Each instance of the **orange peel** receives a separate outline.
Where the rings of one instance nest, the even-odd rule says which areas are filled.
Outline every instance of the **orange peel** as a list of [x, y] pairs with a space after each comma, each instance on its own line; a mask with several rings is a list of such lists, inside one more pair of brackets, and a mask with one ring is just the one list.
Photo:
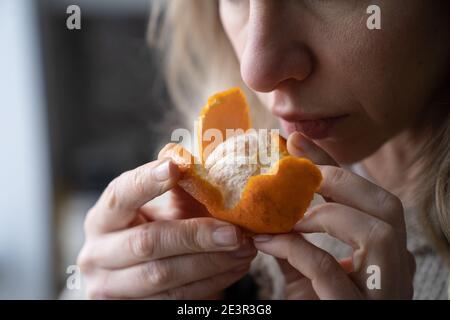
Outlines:
[[[306, 211], [322, 180], [321, 172], [310, 160], [289, 155], [285, 139], [276, 133], [272, 133], [267, 137], [260, 139], [251, 131], [251, 124], [248, 105], [243, 94], [239, 88], [234, 88], [212, 96], [202, 110], [199, 118], [200, 124], [198, 134], [200, 154], [199, 160], [179, 144], [169, 144], [160, 152], [159, 157], [170, 158], [178, 165], [183, 174], [178, 183], [184, 190], [205, 206], [213, 217], [238, 225], [251, 234], [273, 234], [289, 232]], [[228, 138], [222, 143], [205, 141], [204, 134], [210, 128], [216, 129]], [[269, 152], [269, 148], [277, 156], [264, 164], [261, 160], [261, 150]], [[243, 134], [226, 135], [228, 129], [238, 129]], [[240, 145], [245, 154], [242, 158], [236, 152], [240, 141], [244, 143]], [[262, 149], [251, 148], [253, 142], [262, 145]], [[236, 159], [245, 160], [240, 163], [234, 162]], [[225, 161], [233, 157], [233, 161]], [[231, 144], [234, 148], [229, 149]]]

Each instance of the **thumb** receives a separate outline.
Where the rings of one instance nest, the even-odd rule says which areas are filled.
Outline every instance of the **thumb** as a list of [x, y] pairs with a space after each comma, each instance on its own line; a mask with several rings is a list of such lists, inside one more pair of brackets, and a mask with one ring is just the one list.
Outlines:
[[299, 132], [294, 132], [288, 137], [287, 144], [288, 151], [291, 155], [299, 157], [304, 157], [309, 159], [316, 164], [321, 165], [326, 165], [339, 166], [333, 158], [321, 148], [317, 145], [311, 140]]

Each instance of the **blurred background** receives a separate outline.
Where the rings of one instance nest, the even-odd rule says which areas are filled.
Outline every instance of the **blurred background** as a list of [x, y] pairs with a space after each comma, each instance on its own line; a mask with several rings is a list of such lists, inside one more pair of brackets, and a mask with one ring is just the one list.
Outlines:
[[[159, 70], [160, 60], [158, 53], [151, 50], [146, 43], [147, 22], [150, 11], [148, 0], [0, 0], [0, 92], [2, 100], [0, 108], [0, 299], [56, 299], [66, 284], [68, 266], [75, 264], [77, 254], [83, 242], [83, 221], [85, 215], [109, 181], [122, 172], [152, 160], [162, 142], [169, 139], [169, 130], [164, 124], [171, 107]], [[68, 5], [78, 5], [81, 10], [81, 30], [68, 30], [66, 20], [71, 15], [66, 12]]]

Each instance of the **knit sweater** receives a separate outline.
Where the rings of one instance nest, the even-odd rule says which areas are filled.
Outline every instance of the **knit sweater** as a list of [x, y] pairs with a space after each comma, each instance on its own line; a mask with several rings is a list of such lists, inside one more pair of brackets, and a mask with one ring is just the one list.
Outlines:
[[[417, 210], [412, 208], [405, 210], [405, 219], [407, 234], [407, 248], [414, 255], [416, 262], [416, 272], [414, 278], [414, 299], [424, 300], [449, 299], [450, 297], [449, 279], [450, 273], [450, 267], [436, 251], [433, 246], [425, 237], [425, 231], [418, 220]], [[285, 281], [277, 262], [274, 258], [260, 252], [257, 257], [252, 263], [250, 274], [257, 285], [258, 291], [257, 296], [261, 299], [285, 299], [284, 293]], [[351, 256], [351, 248], [339, 241], [325, 234], [313, 234], [309, 235], [305, 235], [305, 238], [331, 254], [338, 259], [345, 258]], [[370, 180], [360, 166], [352, 166], [350, 169], [354, 172]]]

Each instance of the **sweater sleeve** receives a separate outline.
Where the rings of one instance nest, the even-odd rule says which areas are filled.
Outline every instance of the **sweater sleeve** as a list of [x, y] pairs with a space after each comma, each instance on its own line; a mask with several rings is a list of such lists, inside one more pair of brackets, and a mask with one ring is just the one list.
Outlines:
[[284, 299], [284, 294], [285, 284], [284, 277], [275, 258], [260, 251], [252, 263], [249, 273], [256, 285], [257, 289], [256, 298], [262, 300], [277, 300]]

